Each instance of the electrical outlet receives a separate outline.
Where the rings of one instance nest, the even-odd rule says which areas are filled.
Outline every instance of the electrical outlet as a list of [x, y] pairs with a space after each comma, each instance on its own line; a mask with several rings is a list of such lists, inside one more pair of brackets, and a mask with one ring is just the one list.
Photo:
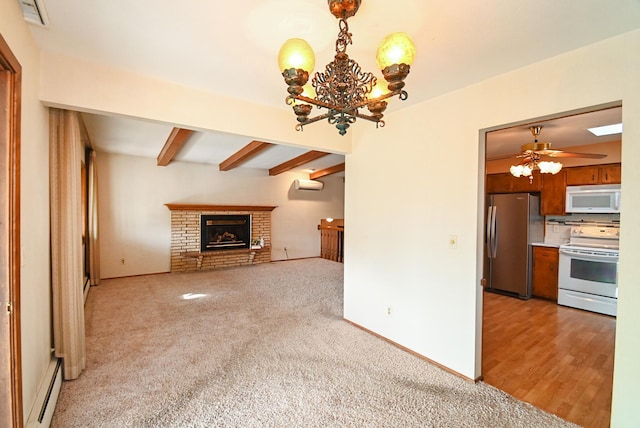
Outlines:
[[448, 245], [450, 249], [456, 249], [457, 247], [457, 236], [455, 235], [449, 235]]
[[392, 308], [393, 307], [389, 306], [387, 308], [387, 315], [390, 316], [392, 315]]
[[120, 260], [121, 264], [125, 264], [125, 259], [123, 258]]

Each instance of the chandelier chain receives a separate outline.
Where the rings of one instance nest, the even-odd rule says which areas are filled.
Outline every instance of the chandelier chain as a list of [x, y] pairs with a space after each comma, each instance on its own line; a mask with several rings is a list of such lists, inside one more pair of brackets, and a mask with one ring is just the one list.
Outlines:
[[346, 52], [347, 46], [352, 44], [352, 33], [350, 33], [347, 21], [344, 18], [339, 20], [339, 29], [340, 29], [336, 43], [336, 53], [342, 52]]
[[[367, 95], [371, 92], [377, 81], [376, 77], [370, 72], [364, 72], [357, 62], [349, 58], [346, 52], [347, 45], [352, 44], [352, 40], [346, 20], [340, 19], [340, 30], [336, 44], [336, 54], [334, 60], [325, 66], [325, 72], [318, 72], [312, 79], [312, 85], [316, 93], [317, 99], [332, 106], [334, 112], [354, 116], [357, 110], [354, 106], [367, 101]], [[354, 123], [349, 120], [345, 123]]]

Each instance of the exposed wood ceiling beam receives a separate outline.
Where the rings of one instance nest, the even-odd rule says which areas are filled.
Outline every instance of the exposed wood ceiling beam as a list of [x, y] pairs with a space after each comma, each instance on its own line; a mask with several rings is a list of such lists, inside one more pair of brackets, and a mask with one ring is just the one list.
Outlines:
[[157, 166], [167, 166], [193, 132], [192, 130], [174, 127], [171, 132], [170, 136], [169, 136], [157, 158]]
[[250, 159], [255, 156], [262, 151], [268, 148], [273, 145], [271, 143], [263, 142], [254, 140], [246, 146], [241, 149], [222, 162], [219, 166], [219, 171], [228, 171], [232, 169], [237, 167]]
[[345, 169], [345, 163], [341, 163], [341, 164], [336, 165], [322, 170], [316, 171], [310, 174], [310, 179], [314, 180], [320, 178], [333, 174], [344, 171]]
[[274, 176], [282, 173], [317, 159], [325, 156], [330, 153], [319, 151], [309, 151], [299, 156], [274, 167], [269, 170], [269, 175]]

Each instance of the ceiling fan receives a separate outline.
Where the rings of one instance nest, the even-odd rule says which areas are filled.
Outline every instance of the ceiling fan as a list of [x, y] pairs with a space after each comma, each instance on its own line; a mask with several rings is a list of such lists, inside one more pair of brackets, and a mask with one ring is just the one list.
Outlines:
[[555, 158], [563, 157], [586, 158], [593, 158], [597, 159], [606, 157], [607, 155], [603, 154], [570, 152], [551, 149], [551, 143], [538, 141], [539, 134], [543, 126], [540, 125], [528, 127], [534, 137], [534, 142], [527, 144], [521, 146], [522, 153], [516, 155], [502, 157], [502, 159], [513, 157], [521, 159], [519, 163], [510, 167], [510, 173], [516, 177], [528, 177], [531, 183], [533, 180], [533, 171], [538, 169], [540, 173], [547, 174], [557, 174], [564, 166], [559, 162], [542, 160], [544, 156]]
[[509, 158], [513, 157], [518, 158], [523, 158], [522, 161], [523, 164], [528, 162], [541, 160], [541, 156], [545, 156], [557, 158], [564, 157], [601, 159], [606, 157], [606, 154], [572, 152], [560, 150], [552, 149], [551, 143], [547, 142], [539, 142], [538, 139], [543, 126], [544, 125], [536, 125], [528, 127], [534, 138], [534, 142], [526, 144], [521, 146], [521, 153], [516, 155], [511, 155], [492, 158], [488, 160], [496, 160]]
[[534, 154], [552, 157], [563, 157], [586, 158], [600, 159], [606, 157], [606, 154], [586, 153], [569, 152], [560, 150], [551, 149], [551, 143], [547, 142], [539, 142], [538, 139], [540, 132], [543, 127], [542, 125], [528, 127], [530, 130], [534, 138], [534, 142], [521, 146], [522, 154], [517, 157], [526, 157], [534, 155]]

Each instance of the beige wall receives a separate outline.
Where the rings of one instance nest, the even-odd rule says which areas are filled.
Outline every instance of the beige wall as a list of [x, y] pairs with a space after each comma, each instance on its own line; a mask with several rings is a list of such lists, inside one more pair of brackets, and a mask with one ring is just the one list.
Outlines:
[[[529, 66], [388, 115], [384, 130], [372, 130], [366, 127], [353, 127], [352, 154], [347, 156], [347, 176], [345, 196], [346, 241], [345, 246], [345, 317], [470, 378], [480, 376], [482, 242], [484, 151], [480, 130], [496, 126], [622, 100], [623, 112], [622, 160], [625, 165], [634, 165], [640, 156], [640, 56], [633, 54], [640, 51], [640, 30]], [[640, 419], [637, 362], [640, 358], [640, 288], [637, 284], [640, 273], [640, 242], [633, 237], [639, 236], [640, 198], [640, 168], [625, 167], [622, 178], [625, 206], [621, 218], [621, 246], [613, 410], [613, 427], [640, 426]], [[457, 249], [448, 249], [449, 234], [458, 236]], [[384, 248], [379, 234], [371, 231], [384, 231]], [[387, 315], [387, 306], [392, 306], [392, 316]]]
[[48, 119], [47, 111], [40, 102], [38, 93], [40, 73], [39, 52], [23, 19], [18, 1], [0, 1], [0, 32], [17, 58], [23, 68], [22, 85], [21, 168], [22, 177], [21, 190], [21, 311], [22, 345], [23, 395], [25, 422], [36, 397], [37, 390], [42, 382], [51, 357], [51, 322], [49, 238]]
[[293, 173], [284, 173], [270, 178], [267, 171], [254, 169], [237, 169], [221, 173], [215, 165], [174, 162], [166, 167], [158, 167], [154, 159], [103, 153], [98, 153], [100, 253], [101, 263], [101, 277], [107, 278], [169, 271], [171, 238], [170, 212], [165, 203], [191, 203], [278, 206], [272, 213], [272, 260], [286, 260], [285, 246], [289, 258], [316, 257], [320, 255], [320, 232], [316, 229], [322, 217], [342, 218], [344, 210], [344, 186], [342, 177], [327, 177], [322, 179], [326, 184], [322, 191], [297, 191], [292, 188], [293, 179], [309, 177]]

